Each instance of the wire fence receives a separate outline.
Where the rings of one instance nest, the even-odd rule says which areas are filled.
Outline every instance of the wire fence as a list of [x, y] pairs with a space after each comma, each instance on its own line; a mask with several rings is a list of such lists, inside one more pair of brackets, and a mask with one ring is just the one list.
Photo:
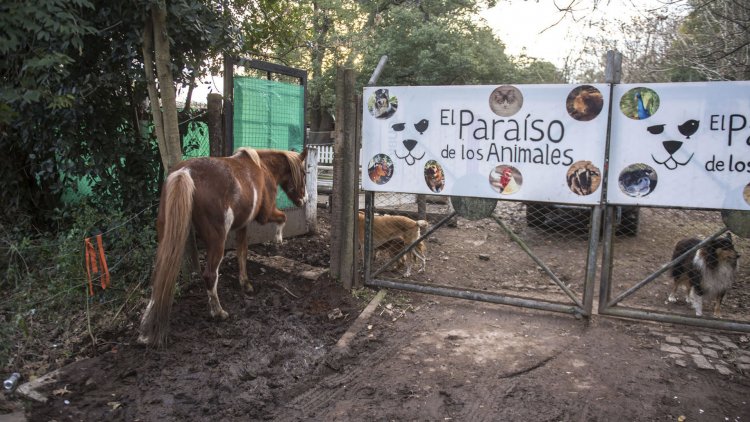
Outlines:
[[[450, 223], [436, 230], [423, 241], [425, 261], [424, 269], [413, 253], [406, 253], [405, 257], [388, 263], [407, 246], [402, 240], [391, 241], [394, 229], [387, 226], [388, 215], [404, 215], [416, 222], [420, 217], [417, 195], [389, 193], [374, 193], [375, 216], [373, 227], [373, 273], [390, 279], [431, 286], [441, 286], [551, 302], [575, 304], [583, 298], [586, 284], [593, 213], [600, 208], [507, 201], [498, 201], [490, 217], [474, 221], [458, 216]], [[611, 271], [611, 297], [618, 296], [670, 263], [676, 243], [685, 238], [694, 237], [704, 239], [724, 227], [720, 212], [665, 208], [613, 207], [615, 219], [614, 234], [611, 241], [612, 266], [602, 264], [605, 243], [599, 242], [595, 254], [596, 282], [604, 271]], [[666, 301], [674, 285], [669, 269], [629, 296], [618, 305], [648, 311], [694, 316], [696, 311], [685, 301], [686, 289], [680, 290], [677, 302]], [[748, 280], [750, 264], [745, 257], [750, 251], [750, 240], [734, 235], [733, 241], [740, 258], [736, 278], [722, 304], [723, 320], [750, 321], [750, 287]], [[422, 215], [430, 225], [420, 228], [422, 235], [453, 211], [448, 197], [426, 196]], [[713, 306], [704, 303], [705, 316], [712, 317]], [[415, 260], [408, 275], [406, 269], [407, 259]]]

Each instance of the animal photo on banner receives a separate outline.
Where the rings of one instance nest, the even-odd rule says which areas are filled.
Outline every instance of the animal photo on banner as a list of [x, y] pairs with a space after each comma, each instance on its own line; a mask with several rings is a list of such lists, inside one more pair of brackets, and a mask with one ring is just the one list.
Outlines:
[[499, 116], [507, 117], [512, 116], [518, 112], [523, 105], [523, 96], [520, 90], [514, 86], [504, 85], [494, 89], [490, 95], [489, 100], [490, 109]]
[[590, 161], [579, 161], [571, 165], [567, 173], [567, 184], [573, 193], [580, 195], [589, 195], [597, 190], [601, 182], [601, 174], [598, 168]]
[[569, 115], [576, 120], [581, 121], [590, 121], [597, 117], [602, 111], [604, 103], [602, 93], [595, 87], [588, 85], [584, 85], [578, 87], [571, 91], [566, 100], [566, 109]]
[[620, 99], [620, 111], [627, 117], [634, 120], [642, 120], [647, 119], [652, 116], [658, 111], [660, 104], [660, 99], [657, 93], [653, 89], [642, 87], [636, 87], [626, 92]]
[[373, 117], [380, 119], [386, 119], [394, 115], [398, 107], [398, 99], [394, 96], [389, 96], [389, 89], [377, 89], [368, 100], [368, 109]]
[[277, 186], [280, 186], [294, 204], [301, 207], [306, 203], [305, 168], [306, 150], [301, 154], [289, 151], [240, 148], [232, 157], [203, 157], [182, 161], [172, 169], [163, 186], [157, 220], [158, 245], [152, 279], [152, 295], [141, 320], [139, 342], [157, 346], [165, 346], [176, 281], [191, 225], [206, 247], [206, 263], [202, 276], [206, 289], [211, 317], [223, 320], [229, 316], [220, 304], [218, 294], [219, 266], [223, 258], [226, 239], [230, 231], [235, 231], [240, 284], [247, 293], [253, 291], [247, 272], [248, 225], [253, 221], [276, 224], [275, 242], [280, 243], [287, 215], [276, 207]]

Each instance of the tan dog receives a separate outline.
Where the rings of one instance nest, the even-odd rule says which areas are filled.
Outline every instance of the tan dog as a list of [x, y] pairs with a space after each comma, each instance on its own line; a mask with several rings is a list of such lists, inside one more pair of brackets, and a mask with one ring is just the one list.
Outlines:
[[[424, 242], [419, 242], [410, 252], [402, 256], [397, 263], [398, 268], [402, 268], [409, 264], [417, 264], [417, 260], [420, 260], [422, 264], [418, 272], [424, 272], [426, 268], [426, 257], [425, 255], [426, 247]], [[381, 253], [387, 254], [387, 259], [389, 260], [395, 256], [407, 246], [399, 239], [395, 239], [387, 242], [376, 249], [376, 254]]]
[[[400, 250], [409, 245], [420, 237], [420, 228], [425, 228], [429, 227], [429, 223], [424, 220], [418, 220], [416, 221], [404, 216], [392, 215], [375, 215], [373, 222], [373, 247], [376, 251], [388, 246], [388, 241], [400, 242]], [[406, 267], [404, 276], [408, 278], [411, 274], [412, 263], [419, 259], [423, 261], [422, 272], [426, 263], [424, 242], [420, 242], [409, 253], [404, 256], [403, 262]], [[364, 256], [364, 211], [358, 212], [358, 241], [361, 256]], [[388, 248], [389, 251], [396, 249]]]

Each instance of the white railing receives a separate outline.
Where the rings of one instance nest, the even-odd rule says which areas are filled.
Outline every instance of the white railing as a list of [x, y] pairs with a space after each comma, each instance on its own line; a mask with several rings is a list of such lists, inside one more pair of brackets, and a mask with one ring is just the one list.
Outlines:
[[[334, 149], [333, 144], [310, 144], [307, 146], [314, 148], [318, 151], [318, 177], [317, 184], [319, 193], [331, 193], [333, 188], [333, 163]], [[361, 179], [360, 181], [360, 190], [361, 188]]]

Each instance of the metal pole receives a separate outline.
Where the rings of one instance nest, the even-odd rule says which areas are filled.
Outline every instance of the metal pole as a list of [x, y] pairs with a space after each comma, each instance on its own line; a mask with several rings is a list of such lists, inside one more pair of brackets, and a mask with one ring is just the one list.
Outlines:
[[582, 313], [582, 309], [578, 307], [567, 304], [528, 299], [512, 296], [506, 296], [466, 289], [462, 290], [443, 286], [418, 284], [401, 282], [396, 280], [376, 279], [372, 279], [368, 285], [376, 287], [397, 289], [421, 293], [464, 299], [529, 308], [547, 311], [551, 311], [578, 315]]
[[535, 256], [529, 247], [501, 220], [494, 215], [493, 218], [503, 229], [526, 253], [538, 266], [542, 268], [545, 272], [566, 294], [579, 308], [584, 308], [580, 301], [570, 289], [561, 281], [558, 278], [539, 258]]
[[[608, 205], [607, 189], [609, 174], [609, 158], [611, 142], [614, 85], [621, 83], [622, 68], [622, 53], [611, 50], [607, 52], [607, 59], [605, 71], [605, 82], [609, 84], [608, 118], [606, 132], [604, 166], [602, 177], [602, 190], [601, 203], [605, 214], [604, 223], [604, 231], [602, 262], [602, 273], [600, 282], [599, 311], [603, 309], [604, 305], [608, 302], [610, 295], [610, 287], [612, 271], [613, 243], [614, 226], [617, 222], [614, 218], [614, 209]], [[594, 276], [591, 275], [593, 283]], [[587, 288], [593, 289], [593, 286]], [[586, 275], [588, 280], [589, 274]]]
[[619, 307], [612, 307], [599, 314], [610, 316], [638, 319], [668, 323], [688, 325], [714, 329], [728, 330], [742, 332], [750, 332], [750, 324], [737, 321], [728, 321], [709, 318], [701, 318], [662, 313], [643, 310], [639, 310]]
[[[372, 257], [372, 228], [374, 216], [374, 192], [370, 191], [365, 191], [365, 216], [364, 221], [365, 225], [364, 230], [364, 250], [362, 251], [363, 257], [363, 263], [364, 283], [367, 284], [371, 277]], [[356, 223], [358, 224], [359, 220], [357, 218]]]
[[613, 259], [614, 212], [614, 208], [604, 206], [604, 236], [603, 243], [602, 262], [601, 266], [602, 270], [599, 295], [598, 312], [600, 313], [606, 308], [606, 304], [609, 300], [611, 288], [610, 287], [612, 275]]
[[371, 86], [376, 84], [379, 77], [388, 59], [388, 55], [384, 55], [380, 58], [379, 62], [368, 81], [367, 86]]
[[595, 205], [592, 210], [590, 238], [586, 263], [586, 270], [584, 286], [583, 300], [584, 316], [591, 316], [593, 305], [596, 269], [596, 260], [600, 237], [603, 208], [601, 205]]

